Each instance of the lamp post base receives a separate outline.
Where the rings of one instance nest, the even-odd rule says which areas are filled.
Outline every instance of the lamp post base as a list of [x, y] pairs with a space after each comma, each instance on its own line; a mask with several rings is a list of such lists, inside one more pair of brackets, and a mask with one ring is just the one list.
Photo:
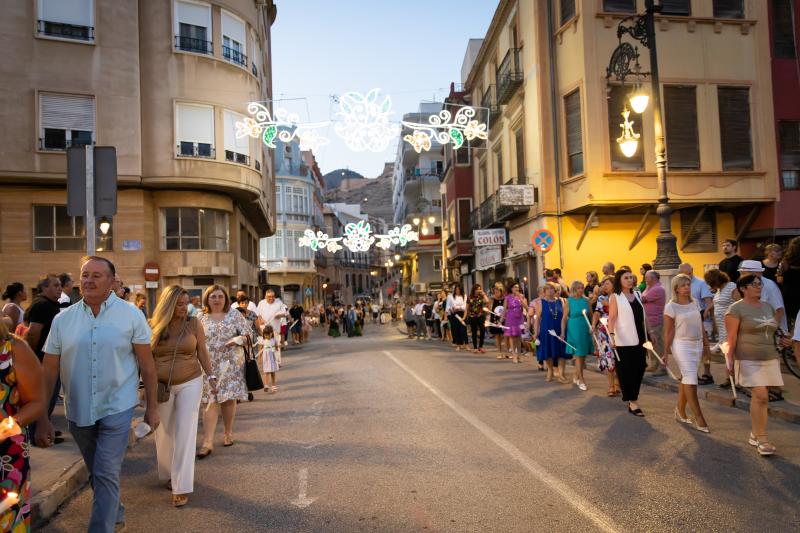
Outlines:
[[677, 238], [670, 232], [666, 233], [660, 233], [656, 239], [657, 249], [657, 253], [653, 265], [654, 269], [659, 271], [664, 270], [677, 269], [681, 263], [677, 248]]

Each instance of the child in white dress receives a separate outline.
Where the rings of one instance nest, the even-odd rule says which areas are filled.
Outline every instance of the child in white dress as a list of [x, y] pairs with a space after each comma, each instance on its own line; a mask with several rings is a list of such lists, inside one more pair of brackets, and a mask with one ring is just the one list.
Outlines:
[[[264, 392], [277, 392], [276, 375], [279, 370], [279, 365], [276, 358], [277, 341], [274, 337], [274, 331], [271, 325], [267, 325], [263, 328], [262, 337], [257, 340], [257, 345], [261, 346], [260, 350], [262, 359], [262, 370], [264, 374]], [[271, 381], [271, 391], [267, 381]]]

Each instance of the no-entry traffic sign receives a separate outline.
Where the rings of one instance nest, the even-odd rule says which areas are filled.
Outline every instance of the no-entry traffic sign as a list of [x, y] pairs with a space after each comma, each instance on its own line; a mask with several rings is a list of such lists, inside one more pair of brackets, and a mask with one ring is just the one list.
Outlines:
[[534, 248], [542, 253], [546, 253], [550, 251], [554, 244], [554, 238], [553, 234], [549, 231], [545, 229], [540, 229], [535, 232], [532, 238], [532, 243]]

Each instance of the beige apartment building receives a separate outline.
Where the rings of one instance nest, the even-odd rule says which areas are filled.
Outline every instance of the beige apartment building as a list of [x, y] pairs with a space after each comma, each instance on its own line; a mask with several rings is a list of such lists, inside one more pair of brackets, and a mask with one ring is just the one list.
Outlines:
[[[562, 267], [565, 280], [582, 279], [586, 271], [599, 269], [604, 260], [637, 267], [655, 258], [658, 229], [654, 128], [652, 106], [641, 114], [631, 113], [635, 131], [641, 135], [636, 153], [629, 159], [622, 154], [616, 140], [620, 135], [624, 101], [633, 87], [606, 80], [606, 68], [617, 44], [617, 25], [624, 17], [645, 11], [644, 0], [501, 0], [466, 81], [474, 105], [485, 107], [491, 123], [488, 143], [473, 149], [474, 228], [506, 227], [509, 241], [502, 263], [477, 273], [476, 280], [484, 283], [507, 276], [540, 278], [543, 268]], [[771, 88], [769, 22], [766, 2], [719, 0], [677, 0], [666, 2], [655, 23], [668, 161], [668, 192], [673, 211], [672, 226], [681, 260], [692, 263], [697, 272], [719, 261], [721, 243], [746, 231], [747, 212], [775, 201], [779, 189]], [[504, 183], [534, 185], [536, 204], [529, 208], [501, 205], [495, 193]], [[548, 229], [557, 243], [547, 254], [532, 251], [531, 237], [537, 229]], [[648, 50], [628, 37], [624, 39], [639, 47], [641, 71], [650, 72]]]
[[144, 293], [144, 264], [156, 263], [160, 270], [159, 289], [176, 282], [197, 293], [213, 282], [257, 296], [259, 283], [258, 239], [274, 233], [274, 195], [272, 155], [255, 138], [236, 139], [234, 123], [247, 113], [247, 103], [271, 99], [270, 28], [277, 14], [273, 0], [34, 0], [5, 3], [0, 21], [0, 41], [9, 52], [0, 64], [0, 104], [4, 126], [0, 134], [0, 284], [21, 280], [30, 291], [40, 273], [77, 272], [79, 258], [85, 254], [84, 218], [66, 215], [66, 147], [90, 144], [116, 147], [118, 171], [118, 210], [108, 235], [98, 239], [98, 252], [114, 262], [126, 284]]

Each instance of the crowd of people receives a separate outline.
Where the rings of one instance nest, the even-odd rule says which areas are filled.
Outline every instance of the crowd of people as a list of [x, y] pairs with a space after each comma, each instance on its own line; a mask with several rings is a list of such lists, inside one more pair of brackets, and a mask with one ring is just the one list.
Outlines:
[[[710, 430], [698, 399], [698, 386], [715, 384], [710, 365], [714, 354], [724, 358], [727, 375], [720, 388], [736, 387], [750, 397], [751, 431], [747, 441], [762, 455], [773, 455], [776, 449], [767, 436], [768, 401], [781, 400], [783, 383], [776, 341], [786, 347], [794, 343], [795, 357], [800, 358], [800, 320], [795, 319], [792, 331], [788, 319], [800, 316], [800, 238], [794, 238], [785, 251], [775, 243], [766, 246], [764, 261], [746, 260], [738, 255], [738, 242], [728, 239], [722, 245], [723, 256], [717, 268], [707, 270], [702, 278], [696, 276], [690, 263], [681, 264], [666, 288], [651, 264], [642, 264], [637, 274], [628, 266], [615, 267], [610, 261], [601, 267], [602, 275], [587, 271], [585, 280], [565, 284], [559, 269], [546, 270], [543, 281], [529, 302], [518, 280], [512, 278], [494, 284], [487, 292], [480, 284], [473, 285], [467, 297], [458, 283], [436, 295], [406, 300], [402, 311], [408, 338], [450, 340], [457, 351], [466, 350], [471, 340], [472, 353], [483, 354], [487, 334], [495, 339], [496, 359], [511, 359], [514, 364], [529, 354], [545, 374], [545, 382], [572, 383], [582, 392], [588, 389], [584, 375], [587, 357], [594, 357], [599, 370], [606, 375], [609, 397], [620, 396], [630, 414], [641, 417], [646, 416], [639, 403], [640, 388], [646, 371], [658, 376], [668, 374], [679, 382], [679, 392], [674, 411], [675, 420], [707, 434]], [[574, 361], [571, 380], [566, 369], [570, 360]]]
[[[277, 393], [277, 375], [282, 365], [281, 353], [290, 337], [294, 343], [306, 342], [311, 326], [318, 321], [317, 307], [306, 313], [298, 302], [287, 306], [269, 289], [257, 305], [241, 290], [233, 300], [223, 286], [211, 285], [198, 296], [175, 284], [164, 288], [148, 320], [146, 305], [139, 297], [132, 302], [111, 260], [94, 255], [83, 259], [80, 266], [80, 301], [72, 295], [73, 280], [69, 274], [43, 276], [36, 285], [36, 296], [26, 309], [26, 287], [16, 282], [6, 286], [0, 324], [0, 414], [12, 424], [2, 423], [0, 440], [6, 479], [0, 491], [0, 502], [9, 504], [0, 515], [0, 530], [27, 531], [30, 527], [30, 444], [45, 448], [64, 442], [62, 434], [54, 429], [51, 419], [57, 400], [63, 399], [69, 429], [89, 470], [93, 495], [89, 531], [110, 532], [125, 522], [125, 510], [120, 500], [119, 479], [135, 408], [144, 405], [144, 420], [134, 429], [139, 436], [155, 433], [157, 476], [171, 492], [171, 504], [177, 508], [186, 505], [194, 488], [195, 460], [207, 458], [215, 449], [218, 420], [222, 416], [222, 447], [233, 446], [237, 403], [253, 399], [252, 392], [261, 388], [268, 394]], [[264, 375], [253, 381], [247, 371], [250, 364]], [[199, 421], [202, 425], [199, 450], [197, 444]]]
[[[85, 257], [80, 264], [80, 300], [74, 301], [72, 276], [47, 274], [38, 281], [34, 298], [26, 308], [26, 287], [16, 282], [6, 286], [0, 322], [0, 451], [5, 467], [0, 522], [6, 530], [23, 531], [30, 529], [30, 444], [46, 448], [64, 441], [50, 420], [56, 403], [63, 396], [70, 431], [91, 474], [93, 497], [90, 531], [111, 531], [126, 518], [119, 491], [120, 472], [135, 408], [144, 402], [144, 417], [136, 433], [155, 432], [157, 475], [171, 491], [171, 505], [184, 507], [194, 489], [195, 460], [208, 458], [215, 450], [218, 419], [222, 414], [222, 447], [233, 447], [237, 403], [250, 400], [255, 389], [275, 395], [286, 342], [305, 343], [312, 325], [327, 325], [329, 336], [360, 336], [367, 322], [386, 323], [391, 316], [405, 320], [408, 338], [451, 341], [456, 350], [485, 354], [486, 335], [495, 339], [495, 357], [517, 363], [530, 354], [547, 382], [574, 383], [582, 392], [588, 389], [584, 375], [587, 357], [595, 357], [599, 369], [607, 375], [608, 397], [621, 396], [630, 414], [645, 416], [638, 397], [645, 372], [674, 374], [668, 363], [677, 368], [680, 387], [674, 411], [675, 420], [705, 433], [711, 430], [698, 401], [697, 387], [714, 383], [710, 368], [712, 354], [721, 354], [734, 385], [751, 395], [749, 443], [763, 456], [777, 452], [767, 435], [768, 401], [779, 399], [783, 382], [773, 335], [800, 355], [800, 320], [795, 319], [791, 338], [788, 324], [800, 311], [800, 238], [795, 238], [785, 251], [771, 244], [763, 261], [741, 259], [735, 241], [725, 241], [719, 267], [696, 277], [690, 265], [684, 263], [666, 288], [650, 265], [641, 265], [638, 278], [630, 267], [604, 264], [601, 276], [592, 271], [567, 286], [557, 269], [549, 270], [530, 302], [518, 280], [510, 279], [487, 288], [474, 284], [467, 295], [458, 283], [432, 297], [411, 301], [389, 311], [364, 300], [348, 306], [315, 306], [306, 312], [298, 302], [288, 306], [270, 289], [257, 304], [241, 291], [232, 299], [224, 287], [212, 284], [199, 297], [174, 284], [163, 289], [148, 321], [146, 302], [125, 299], [129, 295], [112, 262], [100, 256]], [[199, 450], [197, 440], [199, 421], [203, 422]], [[574, 360], [572, 380], [568, 375], [569, 360]]]

